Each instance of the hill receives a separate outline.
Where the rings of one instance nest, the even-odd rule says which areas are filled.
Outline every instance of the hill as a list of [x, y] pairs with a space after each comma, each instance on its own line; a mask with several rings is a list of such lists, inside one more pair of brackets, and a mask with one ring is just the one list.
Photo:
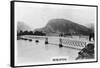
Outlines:
[[53, 20], [48, 21], [47, 25], [43, 28], [37, 29], [36, 30], [45, 32], [46, 34], [49, 33], [64, 33], [65, 34], [70, 33], [73, 34], [71, 33], [77, 34], [81, 34], [86, 35], [90, 33], [91, 31], [92, 30], [82, 25], [76, 23], [69, 20], [63, 19], [51, 19]]
[[30, 31], [32, 29], [30, 27], [23, 22], [17, 22], [17, 32], [19, 33], [21, 31]]

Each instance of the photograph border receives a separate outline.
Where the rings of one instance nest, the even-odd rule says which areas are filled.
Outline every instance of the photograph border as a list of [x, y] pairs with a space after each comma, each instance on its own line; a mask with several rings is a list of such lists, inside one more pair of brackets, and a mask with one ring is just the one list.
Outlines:
[[[87, 63], [91, 63], [98, 62], [98, 6], [96, 5], [90, 5], [76, 4], [72, 4], [58, 3], [47, 2], [43, 2], [29, 1], [10, 1], [10, 22], [11, 20], [10, 27], [10, 66], [13, 67], [25, 67], [38, 66], [44, 66], [53, 65], [57, 65], [70, 64], [74, 64]], [[14, 39], [15, 41], [15, 36], [13, 35], [15, 35], [14, 31], [15, 27], [14, 24], [15, 24], [14, 20], [16, 20], [14, 18], [15, 14], [13, 13], [15, 13], [14, 9], [15, 9], [14, 5], [15, 7], [15, 2], [29, 3], [34, 3], [45, 4], [58, 5], [68, 5], [72, 6], [70, 5], [75, 6], [81, 6], [92, 7], [96, 7], [96, 61], [92, 61], [80, 62], [76, 62], [62, 63], [48, 64], [44, 64], [34, 65], [30, 65], [16, 66], [15, 63], [15, 50], [14, 52], [15, 48], [14, 50], [15, 46], [15, 42]]]

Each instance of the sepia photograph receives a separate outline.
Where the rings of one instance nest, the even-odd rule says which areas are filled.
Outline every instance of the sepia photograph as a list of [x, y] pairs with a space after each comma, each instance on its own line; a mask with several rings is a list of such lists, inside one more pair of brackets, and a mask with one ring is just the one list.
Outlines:
[[14, 6], [14, 29], [14, 60], [15, 66], [19, 66], [36, 65], [40, 65], [57, 64], [77, 63], [97, 61], [97, 8], [96, 6], [82, 5], [63, 4], [52, 3], [48, 3], [32, 2], [33, 3], [27, 2], [23, 2], [17, 1], [19, 2], [12, 2], [14, 3], [13, 7]]

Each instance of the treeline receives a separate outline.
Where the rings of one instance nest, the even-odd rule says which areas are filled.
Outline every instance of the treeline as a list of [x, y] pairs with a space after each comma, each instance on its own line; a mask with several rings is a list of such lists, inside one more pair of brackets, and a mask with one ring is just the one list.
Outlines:
[[34, 35], [45, 36], [46, 34], [41, 31], [37, 31], [33, 32], [34, 31], [19, 31], [21, 32], [17, 32], [17, 36], [26, 35]]

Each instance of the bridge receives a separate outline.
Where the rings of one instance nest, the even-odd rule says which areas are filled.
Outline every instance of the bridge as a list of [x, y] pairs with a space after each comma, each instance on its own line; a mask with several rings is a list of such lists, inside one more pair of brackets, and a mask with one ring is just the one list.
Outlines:
[[[47, 43], [48, 41], [48, 44], [58, 45], [58, 47], [60, 43], [63, 47], [67, 47], [77, 49], [83, 49], [87, 44], [92, 43], [94, 44], [94, 41], [90, 41], [85, 39], [78, 38], [74, 38], [62, 37], [48, 36], [29, 36], [25, 35], [27, 36], [23, 36], [23, 38], [31, 39], [35, 39], [34, 38], [38, 40], [42, 39], [46, 41]], [[44, 41], [44, 43], [45, 43], [45, 42]]]

